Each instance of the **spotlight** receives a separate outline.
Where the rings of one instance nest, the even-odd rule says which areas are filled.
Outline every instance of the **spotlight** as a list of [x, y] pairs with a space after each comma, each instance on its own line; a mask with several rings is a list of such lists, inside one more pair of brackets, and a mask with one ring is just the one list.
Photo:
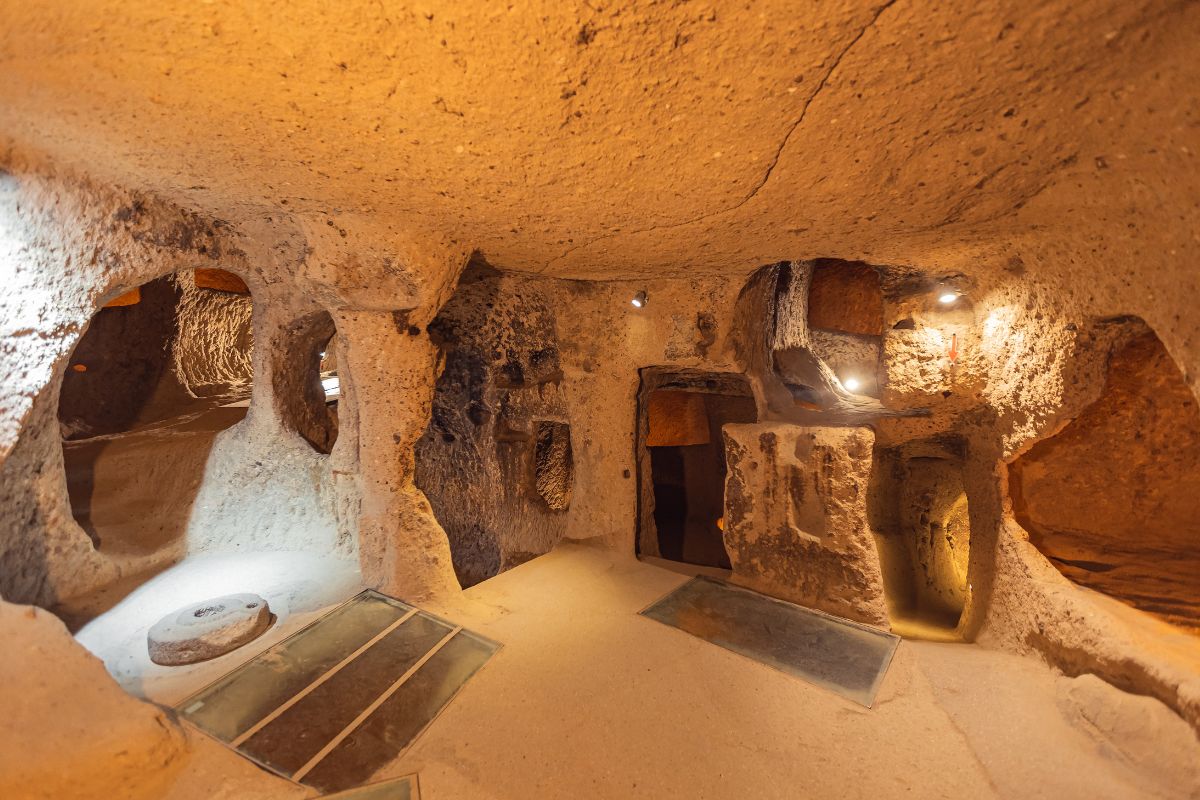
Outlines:
[[631, 300], [632, 305], [637, 308], [642, 308], [648, 303], [648, 295], [644, 290], [638, 292]]
[[939, 302], [943, 304], [950, 304], [956, 301], [959, 296], [957, 292], [947, 291], [941, 294], [938, 298]]
[[855, 392], [860, 388], [861, 384], [857, 378], [849, 377], [842, 381], [843, 386], [850, 392]]

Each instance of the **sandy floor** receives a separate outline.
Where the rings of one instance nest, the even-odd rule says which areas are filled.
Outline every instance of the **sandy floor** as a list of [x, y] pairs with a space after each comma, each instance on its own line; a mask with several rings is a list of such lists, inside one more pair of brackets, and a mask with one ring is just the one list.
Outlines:
[[1154, 764], [1151, 773], [1136, 772], [1126, 752], [1137, 752], [1137, 742], [1112, 743], [1101, 730], [1072, 723], [1072, 709], [1062, 698], [1076, 684], [1037, 662], [968, 645], [903, 642], [872, 710], [636, 615], [637, 611], [687, 579], [675, 573], [578, 545], [568, 546], [471, 589], [444, 613], [506, 645], [404, 757], [388, 767], [380, 777], [418, 771], [426, 799], [568, 797], [618, 798], [981, 797], [1113, 798], [1169, 796], [1200, 787], [1180, 780], [1199, 777], [1200, 747], [1186, 725], [1157, 702], [1100, 691], [1101, 703], [1136, 705], [1129, 715], [1163, 722], [1154, 739], [1184, 738], [1176, 758], [1192, 757], [1193, 771]]
[[[1125, 695], [1092, 678], [1066, 679], [1038, 662], [962, 644], [903, 641], [872, 710], [645, 618], [635, 613], [688, 578], [684, 575], [587, 546], [569, 545], [474, 587], [450, 605], [429, 608], [504, 643], [504, 647], [404, 755], [379, 772], [378, 779], [418, 771], [424, 800], [567, 798], [983, 798], [1111, 798], [1200, 796], [1200, 744], [1186, 725], [1154, 700]], [[170, 798], [302, 796], [298, 787], [238, 765], [236, 755], [205, 743]]]

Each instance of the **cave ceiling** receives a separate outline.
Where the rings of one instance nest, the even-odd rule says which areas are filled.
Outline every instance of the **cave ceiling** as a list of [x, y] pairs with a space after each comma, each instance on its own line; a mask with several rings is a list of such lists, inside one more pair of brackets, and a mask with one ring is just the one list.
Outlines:
[[0, 10], [0, 145], [37, 150], [60, 162], [234, 222], [300, 219], [371, 232], [432, 232], [479, 251], [501, 269], [579, 278], [744, 272], [777, 259], [825, 256], [962, 268], [980, 258], [1011, 262], [1014, 240], [1105, 242], [1118, 246], [1128, 230], [1112, 221], [1131, 211], [1170, 218], [1165, 238], [1184, 237], [1196, 217], [1197, 64], [1192, 47], [1200, 34], [1200, 4], [1183, 2], [1003, 3], [826, 2], [520, 3], [261, 3], [100, 0], [86, 3], [5, 3]]

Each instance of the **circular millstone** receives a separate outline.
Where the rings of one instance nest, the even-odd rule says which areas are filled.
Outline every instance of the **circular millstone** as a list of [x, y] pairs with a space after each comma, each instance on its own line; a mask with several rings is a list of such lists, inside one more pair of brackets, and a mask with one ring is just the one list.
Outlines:
[[257, 638], [271, 626], [273, 618], [266, 600], [255, 594], [244, 593], [220, 597], [178, 609], [157, 622], [149, 631], [148, 644], [150, 659], [155, 663], [167, 666], [185, 665], [203, 661], [225, 654]]

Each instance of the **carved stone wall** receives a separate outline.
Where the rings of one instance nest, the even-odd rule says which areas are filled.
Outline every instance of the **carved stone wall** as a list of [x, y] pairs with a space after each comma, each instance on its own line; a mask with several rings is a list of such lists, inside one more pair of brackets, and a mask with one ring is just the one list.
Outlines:
[[724, 429], [728, 466], [726, 487], [725, 538], [735, 582], [773, 596], [875, 626], [888, 627], [879, 559], [867, 518], [867, 487], [872, 466], [873, 435], [869, 429], [804, 427], [778, 423], [727, 425]]

